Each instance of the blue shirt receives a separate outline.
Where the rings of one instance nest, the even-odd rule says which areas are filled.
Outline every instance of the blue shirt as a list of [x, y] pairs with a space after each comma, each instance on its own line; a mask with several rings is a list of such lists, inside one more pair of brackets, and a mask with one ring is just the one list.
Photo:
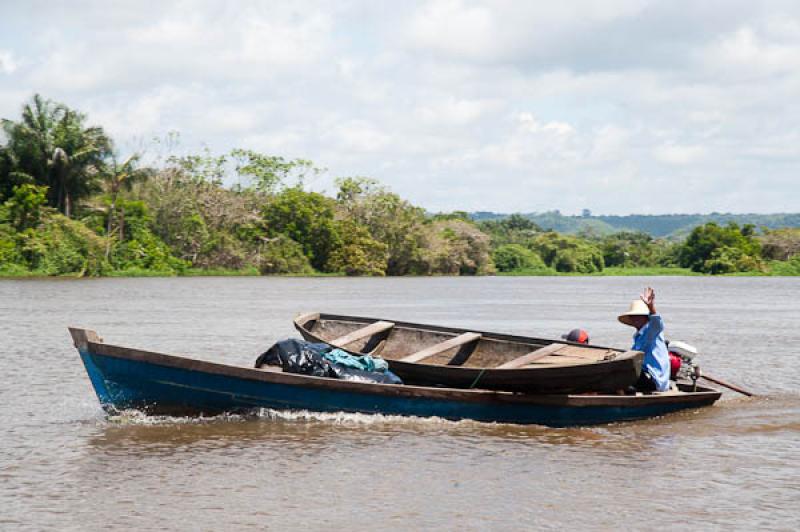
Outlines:
[[663, 335], [664, 325], [661, 317], [657, 314], [651, 314], [648, 323], [636, 332], [633, 337], [633, 345], [631, 349], [644, 352], [643, 370], [647, 372], [652, 378], [658, 391], [665, 391], [669, 389], [670, 362], [665, 340]]

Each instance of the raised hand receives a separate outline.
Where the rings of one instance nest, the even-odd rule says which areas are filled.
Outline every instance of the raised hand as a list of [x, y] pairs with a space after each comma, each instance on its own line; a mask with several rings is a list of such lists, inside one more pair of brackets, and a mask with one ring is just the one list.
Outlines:
[[655, 292], [651, 287], [647, 287], [644, 291], [640, 296], [640, 298], [648, 307], [650, 314], [656, 314], [655, 299]]

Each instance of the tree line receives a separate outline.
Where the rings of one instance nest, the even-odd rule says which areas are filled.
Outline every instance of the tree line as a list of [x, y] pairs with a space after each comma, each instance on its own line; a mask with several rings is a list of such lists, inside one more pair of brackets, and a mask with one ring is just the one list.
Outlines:
[[759, 230], [751, 226], [706, 224], [695, 228], [684, 242], [655, 239], [644, 233], [622, 232], [604, 236], [587, 234], [567, 235], [544, 229], [521, 215], [477, 222], [464, 212], [430, 214], [370, 178], [338, 177], [333, 196], [309, 190], [304, 184], [322, 171], [310, 161], [263, 154], [238, 148], [222, 155], [209, 153], [161, 157], [157, 163], [144, 164], [140, 153], [123, 158], [104, 128], [90, 125], [83, 113], [37, 95], [23, 107], [19, 120], [3, 119], [0, 152], [0, 274], [72, 275], [181, 274], [199, 271], [220, 271], [274, 274], [417, 275], [478, 275], [499, 272], [546, 273], [556, 272], [597, 273], [608, 267], [682, 267], [705, 273], [759, 272], [800, 273], [800, 230]]

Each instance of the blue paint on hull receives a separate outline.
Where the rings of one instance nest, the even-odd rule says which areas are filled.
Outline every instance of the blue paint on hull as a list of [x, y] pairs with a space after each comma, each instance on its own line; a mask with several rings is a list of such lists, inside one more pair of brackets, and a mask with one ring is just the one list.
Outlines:
[[570, 406], [466, 401], [455, 399], [390, 395], [314, 386], [307, 386], [252, 380], [202, 371], [158, 365], [152, 363], [91, 353], [81, 350], [81, 357], [100, 401], [105, 409], [137, 408], [147, 411], [212, 413], [260, 408], [330, 412], [351, 412], [424, 417], [434, 416], [454, 420], [467, 419], [488, 422], [566, 426], [598, 424], [657, 416], [688, 408], [703, 406], [696, 403], [664, 403], [634, 406]]

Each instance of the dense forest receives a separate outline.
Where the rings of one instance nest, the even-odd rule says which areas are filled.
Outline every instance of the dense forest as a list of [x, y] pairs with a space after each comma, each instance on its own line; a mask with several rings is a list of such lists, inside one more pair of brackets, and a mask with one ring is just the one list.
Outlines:
[[3, 119], [0, 143], [0, 276], [67, 275], [73, 276], [230, 274], [453, 275], [509, 274], [694, 272], [713, 274], [734, 273], [800, 275], [800, 230], [793, 228], [767, 228], [746, 224], [710, 222], [695, 226], [683, 240], [655, 238], [645, 231], [583, 231], [578, 234], [563, 234], [521, 215], [478, 220], [464, 212], [429, 214], [368, 177], [341, 177], [336, 180], [337, 189], [331, 196], [309, 190], [304, 183], [321, 171], [313, 162], [238, 149], [222, 154], [165, 155], [145, 165], [141, 153], [123, 157], [102, 127], [90, 125], [83, 113], [37, 95], [23, 107], [19, 119]]

